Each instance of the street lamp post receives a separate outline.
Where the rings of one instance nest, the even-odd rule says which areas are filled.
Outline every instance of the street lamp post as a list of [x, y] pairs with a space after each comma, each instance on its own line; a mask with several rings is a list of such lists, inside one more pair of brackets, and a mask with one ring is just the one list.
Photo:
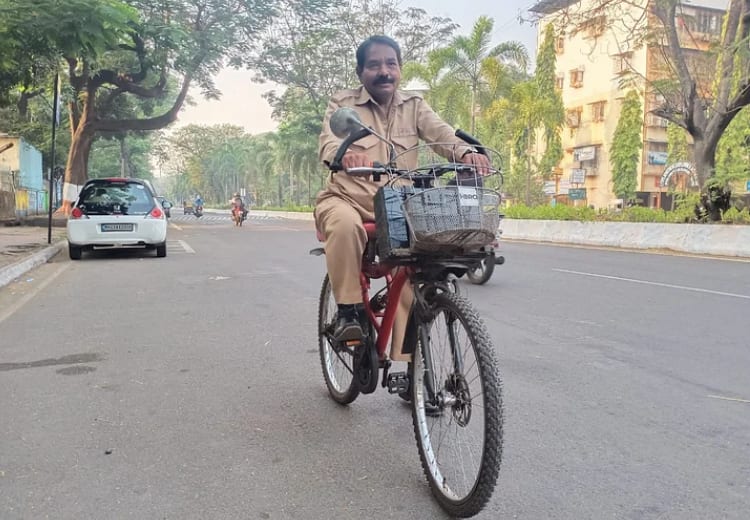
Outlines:
[[51, 147], [51, 154], [49, 176], [48, 211], [48, 244], [51, 244], [52, 214], [52, 205], [53, 187], [55, 168], [56, 142], [56, 131], [59, 121], [60, 100], [59, 99], [59, 73], [56, 73], [54, 83], [53, 115], [52, 120]]

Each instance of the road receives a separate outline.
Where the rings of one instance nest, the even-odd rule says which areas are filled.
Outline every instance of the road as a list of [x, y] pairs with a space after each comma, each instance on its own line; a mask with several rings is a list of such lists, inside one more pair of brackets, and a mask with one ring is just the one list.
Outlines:
[[[59, 257], [0, 292], [0, 518], [7, 519], [340, 519], [445, 519], [430, 494], [419, 464], [408, 407], [384, 391], [361, 397], [349, 407], [339, 407], [327, 397], [318, 360], [315, 326], [317, 300], [324, 271], [323, 260], [306, 253], [316, 245], [310, 222], [252, 218], [243, 228], [232, 228], [227, 216], [207, 213], [203, 219], [174, 215], [165, 259], [138, 252], [90, 255], [75, 263]], [[504, 242], [505, 262], [486, 286], [461, 285], [482, 312], [497, 348], [503, 374], [506, 417], [504, 461], [496, 494], [480, 519], [745, 519], [750, 508], [750, 360], [747, 329], [750, 312], [750, 264], [732, 261]]]

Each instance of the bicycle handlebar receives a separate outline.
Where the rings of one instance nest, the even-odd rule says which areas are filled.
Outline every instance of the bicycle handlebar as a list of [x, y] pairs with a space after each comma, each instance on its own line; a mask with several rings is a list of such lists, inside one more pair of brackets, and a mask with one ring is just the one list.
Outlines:
[[[329, 170], [334, 171], [342, 171], [342, 166], [341, 161], [350, 146], [355, 142], [369, 135], [376, 135], [369, 129], [364, 127], [346, 137], [339, 147], [332, 162], [328, 164]], [[488, 153], [477, 138], [460, 129], [455, 129], [455, 136], [474, 147], [478, 153], [482, 154], [489, 158]], [[364, 171], [356, 173], [355, 175], [362, 176], [371, 174], [378, 175], [382, 175], [386, 171], [380, 171], [376, 170], [365, 173]], [[372, 167], [386, 170], [380, 164]], [[445, 171], [456, 171], [455, 169]], [[386, 142], [392, 145], [389, 141], [384, 141]], [[392, 153], [396, 150], [392, 148]], [[395, 171], [391, 170], [392, 174]], [[378, 135], [379, 138], [384, 139]]]
[[456, 129], [455, 135], [467, 143], [472, 145], [476, 147], [477, 152], [484, 155], [488, 157], [488, 155], [485, 149], [481, 144], [481, 143], [478, 139], [464, 131], [460, 129]]

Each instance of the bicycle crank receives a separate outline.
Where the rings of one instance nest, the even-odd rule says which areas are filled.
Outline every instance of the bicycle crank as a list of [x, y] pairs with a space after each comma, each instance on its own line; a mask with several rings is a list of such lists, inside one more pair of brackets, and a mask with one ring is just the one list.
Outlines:
[[377, 387], [378, 382], [379, 362], [378, 354], [374, 344], [370, 341], [366, 341], [355, 348], [354, 359], [354, 373], [355, 379], [359, 387], [360, 393], [367, 394], [374, 392]]

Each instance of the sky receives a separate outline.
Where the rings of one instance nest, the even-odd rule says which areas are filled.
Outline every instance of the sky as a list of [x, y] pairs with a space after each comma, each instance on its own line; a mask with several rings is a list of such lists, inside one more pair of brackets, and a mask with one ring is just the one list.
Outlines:
[[[188, 124], [212, 125], [226, 123], [244, 127], [247, 132], [253, 134], [274, 130], [277, 123], [271, 119], [271, 110], [267, 102], [261, 97], [262, 93], [272, 87], [251, 82], [254, 73], [244, 70], [223, 69], [215, 79], [218, 89], [223, 93], [219, 101], [208, 101], [203, 99], [198, 91], [190, 92], [195, 105], [185, 107], [179, 116], [177, 126]], [[523, 43], [529, 51], [530, 56], [534, 56], [536, 48], [536, 29], [527, 23], [521, 25], [518, 20], [519, 13], [524, 13], [537, 2], [528, 0], [463, 0], [459, 2], [455, 0], [402, 0], [401, 7], [418, 7], [424, 9], [429, 15], [449, 17], [460, 26], [457, 34], [468, 34], [479, 16], [486, 15], [494, 20], [493, 44], [514, 40]]]

